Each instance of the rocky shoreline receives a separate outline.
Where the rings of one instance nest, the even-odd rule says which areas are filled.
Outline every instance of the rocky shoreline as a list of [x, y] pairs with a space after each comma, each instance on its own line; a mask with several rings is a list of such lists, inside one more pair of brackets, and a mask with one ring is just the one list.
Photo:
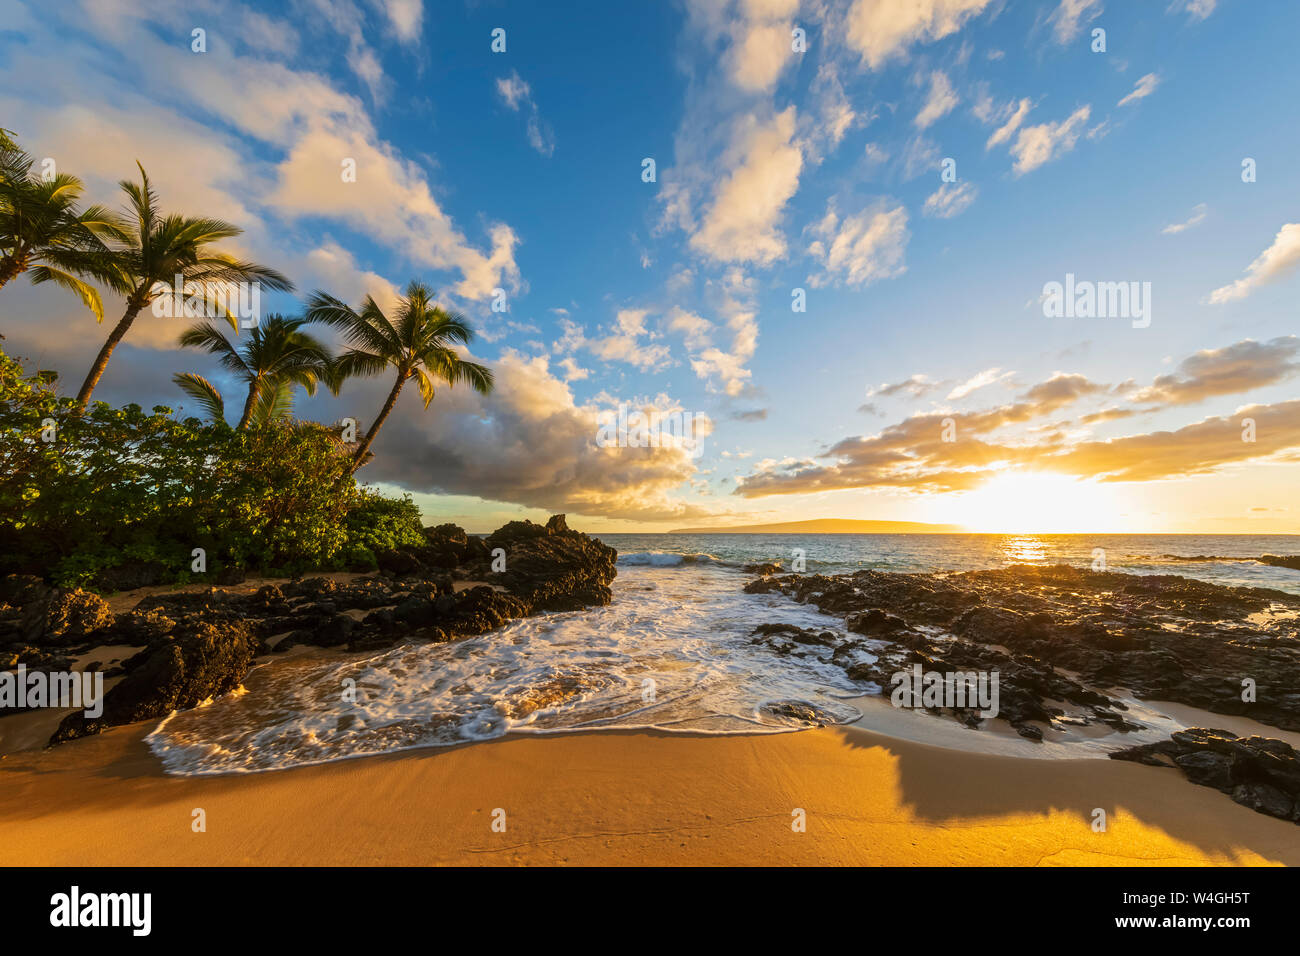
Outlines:
[[[999, 715], [1028, 740], [1043, 740], [1043, 727], [1063, 729], [1098, 723], [1120, 732], [1138, 729], [1122, 697], [1174, 702], [1300, 731], [1300, 597], [1269, 589], [1225, 587], [1170, 575], [1140, 576], [1053, 565], [931, 575], [864, 571], [842, 575], [787, 574], [772, 564], [748, 566], [748, 593], [778, 593], [843, 619], [843, 631], [815, 631], [775, 621], [756, 627], [751, 639], [778, 654], [817, 655], [844, 669], [848, 677], [889, 688], [892, 674], [918, 666], [927, 671], [999, 672]], [[117, 613], [98, 593], [52, 587], [36, 577], [13, 575], [0, 581], [0, 669], [65, 673], [93, 650], [112, 648], [118, 656], [103, 674], [110, 683], [98, 718], [76, 712], [65, 717], [48, 740], [50, 745], [192, 707], [238, 688], [254, 663], [299, 645], [366, 652], [410, 641], [444, 642], [485, 633], [523, 616], [609, 604], [617, 551], [568, 527], [562, 514], [544, 525], [514, 521], [481, 538], [450, 524], [425, 529], [425, 544], [378, 555], [380, 571], [366, 575], [298, 578], [260, 586], [152, 591]], [[1300, 823], [1300, 754], [1284, 741], [1195, 728], [1162, 742], [1117, 750], [1111, 758], [1180, 769], [1192, 782], [1213, 787], [1259, 812]], [[974, 729], [985, 722], [975, 708], [934, 708]], [[1243, 680], [1254, 681], [1254, 700], [1243, 699]]]
[[0, 582], [0, 670], [67, 672], [76, 657], [105, 646], [140, 648], [105, 673], [105, 679], [121, 677], [105, 694], [102, 715], [92, 719], [79, 712], [65, 717], [49, 741], [54, 744], [99, 732], [107, 727], [165, 716], [238, 688], [256, 658], [302, 644], [360, 652], [414, 640], [444, 642], [492, 631], [513, 619], [550, 611], [573, 610], [610, 603], [617, 551], [569, 527], [558, 514], [544, 526], [526, 521], [510, 522], [487, 537], [470, 536], [454, 524], [425, 528], [426, 544], [379, 555], [380, 572], [344, 583], [323, 577], [307, 577], [264, 586], [249, 594], [217, 586], [198, 593], [157, 593], [144, 597], [126, 612], [114, 614], [105, 598], [89, 591], [53, 588], [36, 577], [13, 575]]
[[[888, 691], [891, 675], [917, 666], [932, 672], [998, 671], [1000, 678], [1000, 713], [1024, 738], [1042, 740], [1043, 728], [1103, 723], [1117, 731], [1137, 730], [1117, 689], [1137, 699], [1178, 702], [1221, 714], [1247, 717], [1285, 730], [1300, 731], [1300, 597], [1271, 589], [1225, 587], [1171, 575], [1141, 576], [1060, 566], [1034, 566], [945, 574], [890, 573], [870, 570], [838, 575], [780, 574], [776, 565], [754, 565], [745, 570], [760, 575], [745, 586], [748, 593], [780, 593], [843, 619], [846, 633], [816, 632], [774, 623], [758, 628], [753, 638], [780, 653], [800, 653], [816, 647], [855, 680], [875, 682]], [[1214, 777], [1234, 799], [1265, 813], [1300, 822], [1300, 759], [1287, 743], [1270, 738], [1239, 739], [1227, 732], [1196, 730], [1236, 756], [1233, 773]], [[1211, 758], [1189, 756], [1192, 743], [1175, 739], [1111, 756], [1183, 768]], [[934, 708], [975, 729], [984, 721], [972, 708]], [[1245, 681], [1253, 682], [1254, 700], [1242, 699]], [[1262, 760], [1271, 768], [1265, 776], [1253, 771]]]

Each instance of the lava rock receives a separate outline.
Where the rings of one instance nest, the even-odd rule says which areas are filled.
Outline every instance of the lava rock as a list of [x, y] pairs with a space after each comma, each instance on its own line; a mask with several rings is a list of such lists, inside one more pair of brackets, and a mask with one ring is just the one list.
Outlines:
[[44, 646], [64, 646], [83, 643], [112, 626], [115, 618], [107, 602], [101, 596], [79, 589], [52, 589], [38, 597], [23, 608], [20, 628], [27, 642]]
[[257, 650], [257, 642], [244, 626], [195, 622], [164, 645], [150, 651], [142, 663], [128, 669], [128, 674], [105, 695], [102, 716], [90, 719], [80, 712], [65, 717], [49, 741], [53, 744], [97, 733], [107, 727], [165, 716], [175, 710], [190, 708], [236, 689], [251, 665]]
[[1225, 730], [1196, 728], [1173, 733], [1168, 740], [1112, 752], [1110, 758], [1156, 765], [1172, 765], [1180, 768], [1191, 782], [1214, 788], [1231, 796], [1233, 800], [1258, 812], [1300, 823], [1300, 754], [1285, 741], [1257, 736], [1238, 737]]

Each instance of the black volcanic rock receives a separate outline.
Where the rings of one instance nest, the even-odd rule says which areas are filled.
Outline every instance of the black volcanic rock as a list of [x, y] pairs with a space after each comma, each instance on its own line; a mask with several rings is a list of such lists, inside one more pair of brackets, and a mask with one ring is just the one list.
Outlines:
[[490, 550], [500, 547], [508, 550], [513, 546], [522, 542], [543, 538], [552, 533], [547, 526], [539, 525], [527, 520], [509, 522], [493, 533], [486, 539], [485, 543]]
[[237, 688], [251, 665], [257, 649], [257, 642], [241, 624], [214, 624], [200, 621], [189, 624], [170, 641], [146, 653], [144, 659], [128, 667], [128, 674], [104, 696], [102, 716], [92, 719], [79, 712], [65, 717], [49, 742], [53, 744], [97, 733], [107, 727], [165, 716], [173, 710], [189, 708]]
[[[846, 630], [888, 643], [874, 666], [844, 652], [834, 658], [857, 680], [887, 681], [912, 650], [960, 669], [1000, 670], [1002, 713], [1024, 734], [1025, 720], [1045, 721], [1061, 713], [1049, 700], [1063, 700], [1088, 708], [1093, 719], [1121, 729], [1132, 726], [1119, 702], [1094, 689], [1122, 687], [1138, 698], [1179, 702], [1224, 714], [1243, 715], [1284, 729], [1300, 730], [1300, 622], [1288, 613], [1300, 609], [1300, 597], [1271, 589], [1226, 587], [1171, 575], [1140, 575], [1093, 571], [1066, 566], [1019, 566], [1004, 569], [942, 574], [905, 574], [870, 570], [836, 576], [790, 574], [760, 577], [744, 586], [748, 593], [780, 593], [844, 618]], [[1244, 680], [1256, 682], [1256, 700], [1242, 701]]]
[[1176, 766], [1194, 783], [1211, 787], [1227, 794], [1235, 801], [1261, 813], [1300, 823], [1300, 755], [1285, 741], [1257, 736], [1239, 737], [1226, 730], [1197, 728], [1173, 733], [1169, 740], [1126, 749], [1109, 754], [1112, 759], [1131, 761], [1157, 766]]
[[[51, 739], [52, 744], [99, 732], [105, 727], [163, 716], [237, 688], [258, 654], [269, 652], [268, 639], [275, 638], [277, 652], [299, 644], [366, 650], [388, 647], [401, 641], [445, 641], [487, 633], [517, 618], [548, 611], [572, 610], [610, 603], [617, 551], [569, 527], [561, 514], [544, 525], [513, 521], [487, 539], [506, 550], [506, 571], [493, 573], [489, 544], [451, 524], [424, 529], [427, 544], [384, 556], [392, 572], [343, 582], [322, 576], [265, 586], [250, 594], [219, 588], [145, 596], [127, 613], [113, 615], [104, 601], [92, 593], [51, 588], [38, 579], [13, 575], [0, 581], [0, 663], [51, 668], [67, 665], [58, 649], [120, 643], [144, 648], [120, 664], [125, 677], [106, 694], [103, 716], [92, 720], [79, 713], [65, 719]], [[23, 639], [23, 624], [40, 632], [42, 646]], [[457, 589], [457, 582], [489, 582]]]
[[79, 589], [52, 588], [34, 594], [30, 602], [23, 606], [19, 626], [23, 638], [29, 643], [40, 646], [63, 646], [85, 643], [114, 624], [114, 616], [106, 601], [98, 595]]
[[489, 564], [479, 579], [504, 587], [510, 594], [523, 601], [535, 612], [574, 610], [589, 606], [607, 604], [613, 599], [610, 585], [616, 575], [616, 550], [582, 533], [568, 530], [562, 515], [556, 515], [545, 527], [526, 521], [511, 522], [488, 537], [485, 543], [489, 549], [502, 548], [505, 552], [505, 571], [493, 572]]
[[865, 611], [850, 613], [845, 620], [845, 628], [851, 632], [870, 637], [893, 639], [902, 634], [911, 630], [903, 620], [876, 608], [872, 608]]
[[1264, 555], [1259, 558], [1260, 563], [1296, 570], [1300, 570], [1300, 555], [1290, 555], [1286, 556], [1270, 555]]

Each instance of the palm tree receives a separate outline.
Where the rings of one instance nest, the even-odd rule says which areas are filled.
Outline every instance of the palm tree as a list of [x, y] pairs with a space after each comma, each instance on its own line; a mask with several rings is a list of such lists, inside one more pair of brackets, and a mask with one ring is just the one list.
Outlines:
[[0, 129], [0, 288], [28, 271], [33, 283], [51, 282], [74, 293], [102, 321], [103, 309], [99, 291], [80, 277], [105, 280], [105, 238], [121, 238], [121, 222], [113, 213], [97, 205], [78, 211], [77, 203], [85, 186], [77, 177], [64, 173], [47, 179], [31, 175], [32, 159], [10, 137], [8, 131]]
[[[274, 314], [259, 322], [244, 345], [237, 349], [216, 326], [210, 323], [197, 324], [180, 335], [179, 345], [202, 348], [218, 357], [221, 366], [247, 384], [247, 396], [237, 428], [243, 430], [253, 419], [263, 423], [268, 417], [284, 417], [292, 407], [292, 387], [302, 386], [310, 396], [314, 394], [317, 382], [330, 377], [332, 359], [326, 347], [300, 328], [307, 322]], [[224, 414], [224, 403], [215, 388], [199, 376], [175, 376], [174, 381], [212, 414], [214, 408], [221, 408], [214, 418]]]
[[[124, 180], [119, 184], [127, 196], [129, 217], [121, 247], [108, 255], [106, 283], [126, 299], [126, 310], [101, 349], [76, 397], [76, 409], [84, 410], [115, 349], [141, 311], [161, 295], [168, 295], [173, 280], [196, 292], [194, 297], [207, 305], [221, 302], [231, 283], [255, 282], [277, 291], [293, 290], [290, 280], [269, 267], [241, 260], [209, 248], [213, 243], [240, 235], [243, 230], [222, 220], [160, 214], [157, 197], [142, 166], [137, 161], [142, 183]], [[236, 318], [227, 311], [226, 316], [237, 330]]]
[[[272, 421], [282, 421], [291, 419], [293, 400], [293, 383], [281, 381], [262, 389], [250, 418], [250, 425], [260, 427]], [[173, 382], [198, 403], [214, 422], [225, 422], [224, 398], [215, 385], [203, 377], [193, 373], [174, 374]]]
[[332, 387], [336, 392], [346, 377], [379, 375], [392, 368], [397, 378], [381, 411], [368, 430], [354, 455], [353, 472], [365, 463], [373, 441], [392, 410], [406, 381], [415, 379], [426, 410], [432, 401], [436, 383], [443, 382], [450, 386], [465, 383], [481, 394], [489, 394], [493, 387], [493, 372], [484, 365], [463, 360], [452, 345], [467, 345], [475, 333], [462, 316], [444, 310], [433, 302], [433, 293], [421, 282], [411, 281], [390, 319], [369, 295], [358, 312], [331, 295], [318, 291], [309, 299], [306, 320], [341, 328], [350, 347], [335, 360]]

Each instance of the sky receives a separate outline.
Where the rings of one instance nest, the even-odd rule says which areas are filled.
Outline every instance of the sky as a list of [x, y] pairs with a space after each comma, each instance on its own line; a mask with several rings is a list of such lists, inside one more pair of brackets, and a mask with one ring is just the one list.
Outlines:
[[[117, 184], [143, 163], [168, 210], [226, 218], [245, 232], [224, 247], [287, 273], [298, 292], [265, 296], [263, 309], [295, 313], [312, 290], [390, 308], [411, 279], [423, 280], [480, 332], [466, 353], [497, 373], [492, 396], [441, 388], [427, 411], [411, 388], [383, 429], [359, 478], [416, 498], [428, 518], [486, 531], [509, 519], [563, 512], [583, 531], [647, 531], [831, 517], [955, 523], [979, 531], [1300, 533], [1300, 127], [1288, 105], [1300, 101], [1300, 5], [1288, 0], [694, 0], [637, 4], [390, 0], [291, 0], [287, 3], [0, 0], [0, 120], [32, 154], [84, 179], [88, 200], [121, 205]], [[76, 388], [123, 304], [107, 294], [104, 326], [64, 291], [19, 280], [0, 291], [3, 348]], [[95, 397], [200, 414], [170, 381], [176, 371], [199, 372], [234, 393], [210, 356], [175, 346], [185, 320], [142, 316], [115, 355]], [[392, 385], [382, 376], [297, 401], [300, 417], [370, 422]], [[620, 407], [650, 430], [609, 437]]]

